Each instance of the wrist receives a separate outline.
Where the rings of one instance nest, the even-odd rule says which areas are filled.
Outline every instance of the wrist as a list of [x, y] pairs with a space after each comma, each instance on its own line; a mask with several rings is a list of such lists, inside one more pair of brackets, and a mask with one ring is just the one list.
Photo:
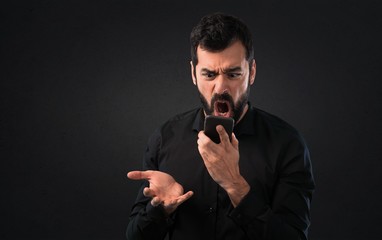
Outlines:
[[232, 186], [226, 189], [228, 196], [229, 196], [234, 207], [238, 206], [238, 205], [241, 201], [248, 193], [250, 190], [250, 186], [245, 179], [241, 176], [241, 178], [237, 181], [232, 184]]

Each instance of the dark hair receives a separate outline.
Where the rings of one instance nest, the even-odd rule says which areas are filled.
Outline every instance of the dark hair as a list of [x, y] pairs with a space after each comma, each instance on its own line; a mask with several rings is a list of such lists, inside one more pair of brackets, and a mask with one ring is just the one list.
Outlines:
[[194, 67], [198, 64], [197, 51], [198, 46], [208, 51], [214, 52], [218, 52], [223, 50], [230, 46], [234, 41], [240, 40], [246, 49], [246, 60], [251, 64], [254, 57], [254, 51], [251, 32], [250, 31], [243, 21], [236, 17], [221, 13], [215, 13], [202, 17], [198, 24], [193, 28], [190, 36], [191, 48], [191, 57]]

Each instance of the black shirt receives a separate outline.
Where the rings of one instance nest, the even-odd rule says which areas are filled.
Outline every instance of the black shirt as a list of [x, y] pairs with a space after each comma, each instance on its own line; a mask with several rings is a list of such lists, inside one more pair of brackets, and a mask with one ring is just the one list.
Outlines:
[[252, 239], [307, 239], [307, 231], [310, 224], [310, 204], [314, 187], [314, 183], [309, 152], [303, 139], [295, 129], [282, 120], [268, 113], [250, 106], [244, 117], [234, 128], [234, 132], [239, 142], [239, 148], [240, 158], [239, 162], [241, 174], [249, 184], [251, 189], [237, 207], [233, 207], [227, 194], [210, 176], [198, 151], [197, 144], [198, 131], [203, 130], [204, 114], [202, 109], [196, 109], [176, 116], [165, 123], [151, 136], [144, 157], [143, 170], [159, 170], [169, 174], [184, 187], [185, 192], [192, 190], [195, 194], [181, 205], [177, 209], [170, 217], [166, 218], [161, 207], [153, 207], [150, 203], [150, 199], [143, 196], [142, 189], [148, 185], [147, 181], [143, 183], [131, 213], [127, 233], [128, 239], [169, 239], [173, 240]]

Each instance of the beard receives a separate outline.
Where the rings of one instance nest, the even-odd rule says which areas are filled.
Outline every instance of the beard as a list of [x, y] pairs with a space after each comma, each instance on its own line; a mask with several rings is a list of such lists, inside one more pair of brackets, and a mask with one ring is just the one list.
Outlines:
[[242, 115], [245, 107], [247, 105], [249, 97], [250, 90], [250, 86], [249, 83], [247, 89], [239, 98], [239, 99], [236, 104], [235, 104], [231, 95], [227, 93], [219, 94], [215, 93], [212, 97], [211, 100], [211, 104], [209, 104], [207, 100], [198, 89], [200, 97], [200, 99], [204, 110], [207, 116], [208, 115], [213, 115], [215, 111], [216, 102], [225, 102], [229, 105], [228, 109], [232, 112], [231, 116], [235, 121], [235, 123], [237, 123]]

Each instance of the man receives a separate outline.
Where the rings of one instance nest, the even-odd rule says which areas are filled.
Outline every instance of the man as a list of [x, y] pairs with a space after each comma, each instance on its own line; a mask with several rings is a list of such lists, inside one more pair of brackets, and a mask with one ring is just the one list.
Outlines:
[[[191, 32], [191, 73], [194, 84], [198, 89], [203, 107], [176, 116], [165, 123], [151, 136], [145, 153], [143, 165], [145, 171], [133, 171], [128, 173], [128, 178], [136, 180], [148, 180], [143, 183], [131, 213], [127, 231], [127, 239], [190, 239], [194, 240], [207, 239], [306, 239], [310, 220], [309, 213], [314, 184], [309, 153], [304, 141], [295, 129], [279, 118], [251, 106], [248, 100], [250, 87], [254, 82], [256, 70], [251, 34], [246, 25], [235, 17], [218, 13], [204, 16]], [[230, 139], [223, 126], [216, 126], [221, 142], [217, 144], [204, 134], [203, 123], [206, 115], [211, 115], [235, 118], [234, 132]]]

